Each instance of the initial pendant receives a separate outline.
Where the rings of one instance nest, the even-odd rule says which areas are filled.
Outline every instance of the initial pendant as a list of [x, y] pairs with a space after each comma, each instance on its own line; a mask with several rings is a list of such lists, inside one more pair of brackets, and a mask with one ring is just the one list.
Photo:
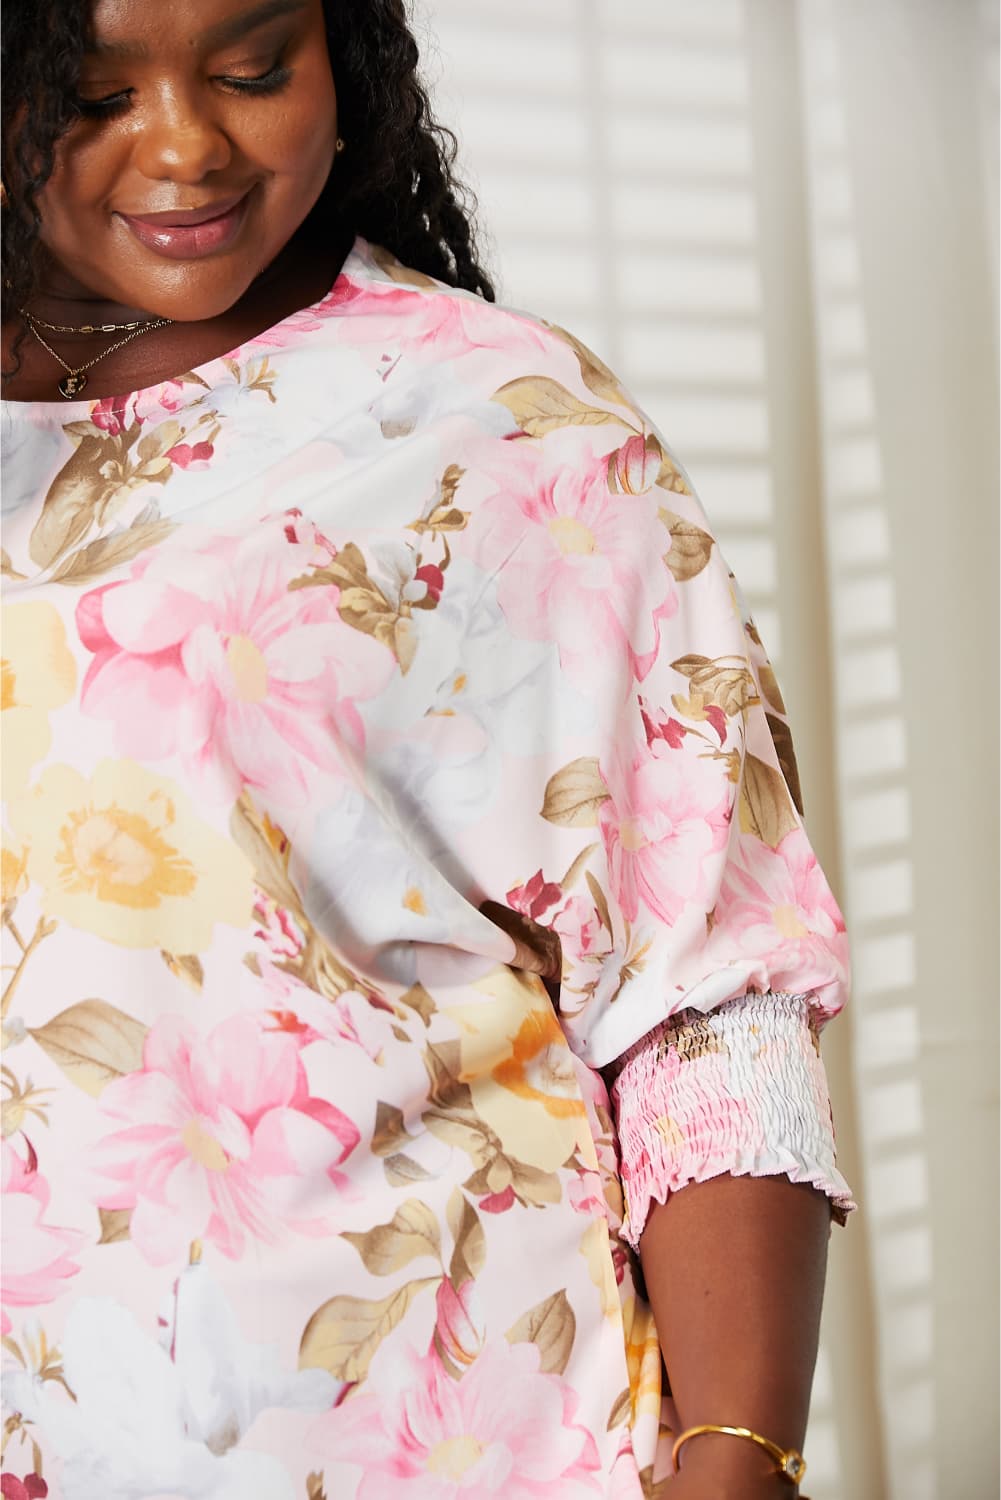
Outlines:
[[66, 399], [72, 399], [84, 389], [87, 383], [87, 375], [81, 372], [70, 372], [58, 384], [59, 393]]

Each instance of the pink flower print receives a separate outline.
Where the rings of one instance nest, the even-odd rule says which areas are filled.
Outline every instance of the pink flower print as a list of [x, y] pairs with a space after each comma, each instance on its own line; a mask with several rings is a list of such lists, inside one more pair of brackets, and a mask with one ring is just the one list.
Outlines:
[[577, 958], [607, 948], [609, 935], [602, 936], [603, 928], [593, 901], [581, 896], [571, 896], [553, 919], [551, 925], [560, 937], [565, 958]]
[[594, 691], [596, 679], [627, 669], [641, 681], [656, 658], [660, 621], [674, 614], [678, 604], [672, 576], [661, 559], [666, 546], [655, 497], [613, 494], [608, 487], [606, 462], [591, 452], [586, 435], [551, 433], [544, 444], [507, 443], [501, 489], [484, 503], [473, 525], [472, 542], [480, 566], [499, 575], [497, 600], [513, 633], [524, 639], [557, 642], [561, 664], [580, 686]]
[[559, 902], [562, 897], [562, 888], [555, 883], [545, 881], [541, 868], [526, 882], [509, 890], [506, 897], [508, 905], [514, 910], [533, 920], [540, 920], [550, 908]]
[[651, 434], [645, 438], [638, 434], [631, 437], [616, 451], [608, 456], [608, 471], [610, 487], [624, 494], [637, 495], [647, 492], [656, 482], [661, 468], [663, 453], [657, 438]]
[[90, 417], [93, 424], [111, 436], [117, 436], [135, 422], [141, 422], [135, 408], [135, 397], [127, 394], [103, 398], [92, 406]]
[[337, 316], [339, 339], [353, 345], [381, 345], [388, 349], [405, 349], [409, 357], [430, 362], [453, 361], [480, 349], [504, 348], [505, 352], [519, 350], [527, 360], [550, 349], [553, 336], [533, 322], [469, 295], [429, 295], [424, 291], [392, 283], [372, 282], [360, 286], [341, 276], [328, 296], [312, 310], [320, 317]]
[[608, 1212], [599, 1173], [592, 1169], [585, 1169], [573, 1178], [567, 1189], [567, 1197], [575, 1211], [591, 1217], [602, 1216], [608, 1218]]
[[441, 568], [434, 564], [425, 564], [415, 570], [414, 578], [425, 585], [427, 596], [435, 603], [439, 603], [444, 587], [444, 575]]
[[641, 697], [638, 701], [647, 744], [655, 753], [659, 753], [658, 740], [671, 749], [679, 749], [682, 745], [687, 730], [678, 720], [671, 716], [665, 719], [656, 717], [656, 711], [651, 711], [648, 704]]
[[384, 1042], [384, 1024], [367, 998], [358, 991], [346, 990], [333, 999], [322, 996], [289, 973], [264, 960], [260, 965], [260, 977], [270, 997], [268, 1030], [280, 1030], [296, 1038], [300, 1048], [321, 1040], [334, 1043], [345, 1042], [358, 1047], [375, 1062], [381, 1062]]
[[586, 1169], [570, 1182], [567, 1192], [568, 1199], [575, 1211], [593, 1218], [603, 1217], [609, 1228], [609, 1246], [617, 1285], [621, 1285], [626, 1268], [626, 1255], [619, 1238], [621, 1227], [621, 1208], [614, 1211], [604, 1192], [600, 1175], [592, 1169]]
[[204, 393], [204, 387], [197, 383], [188, 385], [182, 380], [171, 379], [138, 392], [132, 399], [135, 416], [139, 422], [160, 422], [172, 416], [183, 407], [196, 402]]
[[509, 1184], [506, 1188], [499, 1192], [488, 1194], [478, 1200], [478, 1206], [483, 1211], [495, 1214], [499, 1214], [507, 1211], [512, 1208], [516, 1200], [513, 1186]]
[[83, 684], [82, 701], [87, 712], [113, 721], [117, 743], [124, 754], [147, 761], [178, 754], [216, 796], [236, 797], [244, 786], [265, 788], [271, 800], [302, 805], [315, 772], [339, 774], [343, 744], [359, 750], [365, 737], [355, 701], [378, 693], [395, 667], [390, 651], [340, 620], [336, 587], [288, 588], [313, 565], [328, 560], [332, 548], [311, 524], [294, 515], [278, 515], [236, 533], [206, 533], [189, 526], [133, 564], [130, 580], [103, 586], [84, 595], [77, 608], [77, 624], [82, 642], [95, 655]]
[[271, 958], [277, 961], [296, 959], [301, 952], [304, 942], [304, 935], [290, 912], [279, 904], [259, 887], [255, 886], [253, 916], [256, 925], [254, 935], [261, 942]]
[[611, 882], [624, 918], [633, 923], [642, 907], [664, 923], [673, 924], [687, 903], [704, 897], [710, 889], [705, 863], [727, 843], [734, 790], [719, 762], [676, 756], [661, 759], [642, 751], [629, 766], [602, 768], [611, 795], [600, 807], [599, 822], [607, 857]]
[[212, 442], [200, 441], [193, 444], [179, 443], [168, 449], [165, 456], [178, 466], [184, 469], [192, 468], [197, 469], [207, 468], [209, 462], [214, 454], [214, 448]]
[[448, 1277], [444, 1277], [439, 1284], [436, 1296], [436, 1321], [434, 1337], [434, 1346], [439, 1355], [451, 1365], [451, 1373], [457, 1375], [475, 1361], [483, 1347], [485, 1328], [482, 1306], [474, 1280], [468, 1279], [457, 1289]]
[[574, 1422], [578, 1396], [558, 1376], [539, 1373], [539, 1353], [532, 1343], [511, 1344], [502, 1338], [488, 1344], [459, 1380], [451, 1378], [433, 1351], [423, 1358], [413, 1353], [400, 1357], [394, 1371], [386, 1371], [378, 1389], [351, 1396], [317, 1423], [317, 1441], [340, 1458], [363, 1467], [356, 1500], [380, 1500], [390, 1492], [398, 1500], [513, 1500], [584, 1500], [601, 1492], [594, 1477], [600, 1464], [592, 1434]]
[[[389, 285], [384, 292], [381, 285], [352, 279], [350, 273], [342, 272], [324, 297], [318, 303], [297, 310], [272, 328], [261, 332], [229, 352], [229, 359], [244, 360], [252, 357], [257, 350], [271, 347], [284, 348], [299, 341], [304, 336], [322, 328], [327, 319], [335, 317], [343, 321], [361, 315], [365, 326], [352, 330], [351, 343], [388, 341], [395, 328], [394, 343], [400, 343], [399, 316], [410, 305], [417, 312], [417, 302], [437, 304], [442, 298], [428, 298], [411, 288]], [[386, 294], [392, 297], [409, 299], [405, 302], [396, 301], [386, 317], [379, 317]], [[431, 315], [440, 319], [439, 309], [433, 305]]]
[[49, 1184], [38, 1171], [34, 1150], [29, 1145], [27, 1157], [23, 1158], [8, 1140], [2, 1143], [2, 1261], [0, 1265], [0, 1300], [3, 1306], [0, 1322], [4, 1335], [12, 1328], [7, 1307], [31, 1307], [51, 1302], [59, 1296], [63, 1283], [81, 1268], [72, 1257], [82, 1249], [87, 1236], [78, 1230], [53, 1226], [44, 1221], [50, 1198]]
[[310, 1096], [298, 1038], [271, 1026], [270, 1016], [237, 1015], [202, 1037], [191, 1022], [170, 1014], [156, 1022], [146, 1037], [142, 1069], [112, 1082], [101, 1095], [101, 1109], [113, 1128], [97, 1148], [95, 1166], [102, 1183], [95, 1195], [101, 1208], [131, 1211], [130, 1238], [149, 1262], [162, 1265], [182, 1254], [193, 1239], [209, 1240], [231, 1259], [242, 1255], [247, 1237], [274, 1242], [284, 1227], [309, 1236], [333, 1232], [332, 1204], [347, 1184], [338, 1169], [361, 1138], [355, 1125], [332, 1104]]
[[[156, 386], [131, 394], [106, 397], [92, 404], [90, 420], [110, 436], [116, 436], [134, 424], [157, 423], [175, 414], [190, 398], [186, 392], [184, 381], [169, 380]], [[191, 386], [191, 392], [196, 398], [203, 393], [201, 387]]]
[[44, 1500], [49, 1494], [47, 1482], [37, 1473], [27, 1474], [22, 1480], [9, 1471], [5, 1471], [0, 1477], [0, 1495], [5, 1500]]
[[804, 992], [843, 982], [848, 970], [848, 948], [844, 921], [803, 829], [790, 831], [774, 850], [756, 839], [744, 836], [724, 872], [709, 948], [728, 959], [753, 955], [763, 960], [761, 981], [773, 989]]

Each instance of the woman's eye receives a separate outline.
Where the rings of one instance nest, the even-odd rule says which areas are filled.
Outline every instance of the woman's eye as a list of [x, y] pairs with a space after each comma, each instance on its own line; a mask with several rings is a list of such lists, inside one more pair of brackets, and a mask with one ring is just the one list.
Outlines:
[[[292, 76], [292, 70], [279, 61], [262, 74], [247, 76], [221, 75], [217, 80], [229, 91], [248, 94], [268, 94], [276, 92], [285, 86]], [[133, 90], [125, 89], [103, 97], [95, 98], [78, 97], [77, 106], [81, 114], [88, 117], [106, 119], [127, 109]]]
[[76, 102], [80, 113], [88, 117], [107, 118], [127, 108], [132, 90], [123, 90], [101, 98], [91, 99], [79, 97]]
[[238, 92], [266, 94], [278, 91], [291, 79], [291, 70], [277, 62], [272, 68], [262, 74], [249, 77], [223, 76], [220, 81], [229, 89]]

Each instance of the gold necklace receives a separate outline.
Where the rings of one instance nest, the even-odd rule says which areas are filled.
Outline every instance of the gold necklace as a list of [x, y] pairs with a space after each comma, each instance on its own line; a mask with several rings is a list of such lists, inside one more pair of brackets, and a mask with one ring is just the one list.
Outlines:
[[46, 342], [36, 325], [39, 320], [26, 311], [22, 310], [28, 329], [39, 343], [68, 373], [58, 383], [58, 390], [65, 399], [72, 400], [81, 393], [87, 384], [86, 372], [104, 358], [145, 333], [170, 325], [172, 319], [156, 318], [142, 323], [92, 359], [76, 367], [71, 366]]
[[[156, 320], [149, 317], [130, 322], [118, 323], [108, 323], [97, 325], [86, 324], [80, 325], [62, 325], [49, 322], [24, 309], [19, 309], [22, 316], [32, 321], [39, 327], [51, 332], [87, 335], [98, 333], [108, 333], [123, 332], [144, 329], [152, 324]], [[168, 322], [173, 320], [162, 320]]]

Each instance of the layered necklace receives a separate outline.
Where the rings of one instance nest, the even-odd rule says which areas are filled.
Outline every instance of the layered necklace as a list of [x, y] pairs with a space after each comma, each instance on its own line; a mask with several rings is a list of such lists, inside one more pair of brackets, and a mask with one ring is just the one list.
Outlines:
[[[132, 322], [99, 324], [67, 325], [49, 323], [21, 307], [20, 312], [28, 329], [37, 341], [62, 367], [67, 373], [58, 383], [58, 390], [65, 399], [72, 400], [82, 392], [88, 383], [87, 371], [107, 356], [146, 333], [171, 325], [174, 320], [160, 317], [140, 319]], [[93, 358], [77, 366], [72, 366], [43, 338], [42, 329], [52, 333], [86, 335], [115, 333], [124, 335]]]

